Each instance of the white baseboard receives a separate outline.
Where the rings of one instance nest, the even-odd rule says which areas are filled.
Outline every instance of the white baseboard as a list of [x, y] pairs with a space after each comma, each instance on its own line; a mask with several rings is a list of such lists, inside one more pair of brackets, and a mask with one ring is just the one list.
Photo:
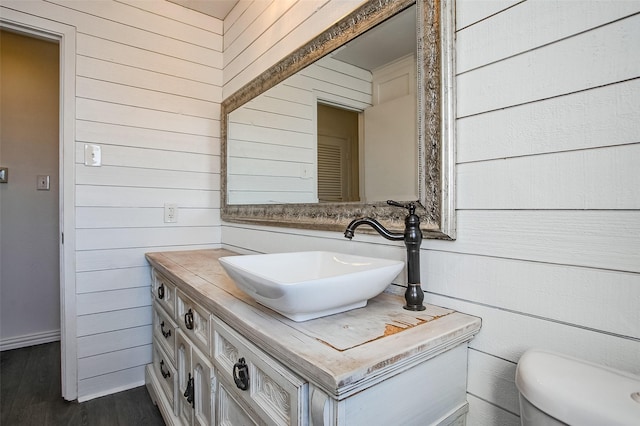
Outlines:
[[88, 395], [82, 395], [78, 397], [77, 401], [80, 403], [88, 401], [97, 398], [132, 389], [145, 385], [145, 381], [143, 380], [141, 381], [135, 382], [125, 385]]
[[60, 341], [60, 329], [49, 331], [29, 334], [27, 335], [17, 336], [0, 339], [0, 351], [15, 349], [41, 344]]

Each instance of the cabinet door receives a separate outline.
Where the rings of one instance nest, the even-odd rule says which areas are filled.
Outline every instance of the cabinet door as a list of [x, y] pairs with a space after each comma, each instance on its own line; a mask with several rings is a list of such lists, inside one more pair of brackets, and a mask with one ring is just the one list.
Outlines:
[[189, 425], [195, 425], [210, 426], [215, 424], [215, 372], [211, 363], [207, 358], [180, 330], [176, 336], [176, 344], [178, 387], [177, 397], [178, 415], [183, 423]]
[[222, 381], [218, 381], [217, 400], [217, 406], [218, 420], [217, 425], [222, 426], [245, 426], [258, 425], [247, 412], [243, 408], [240, 402], [234, 398], [233, 394], [229, 392], [225, 385]]
[[214, 425], [215, 421], [215, 382], [214, 369], [210, 361], [194, 345], [191, 349], [191, 362], [192, 368], [191, 373], [193, 378], [194, 390], [194, 424], [205, 426]]
[[190, 398], [193, 380], [191, 361], [191, 344], [180, 330], [176, 332], [176, 365], [178, 377], [177, 406], [177, 414], [184, 425], [191, 425], [193, 421], [193, 402]]

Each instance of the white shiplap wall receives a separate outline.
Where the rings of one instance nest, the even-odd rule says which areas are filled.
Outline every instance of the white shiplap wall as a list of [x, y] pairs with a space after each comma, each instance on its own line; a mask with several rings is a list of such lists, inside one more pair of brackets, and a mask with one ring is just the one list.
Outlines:
[[372, 76], [370, 72], [331, 58], [325, 58], [305, 68], [229, 114], [228, 145], [228, 170], [233, 170], [228, 175], [228, 204], [273, 203], [312, 203], [318, 201], [317, 186], [317, 103], [323, 102], [361, 111], [372, 105]]
[[[640, 1], [500, 1], [458, 0], [456, 4], [457, 28], [457, 193], [458, 239], [454, 241], [424, 241], [422, 253], [422, 279], [428, 302], [482, 317], [483, 329], [470, 345], [468, 392], [470, 407], [468, 425], [519, 425], [519, 410], [514, 378], [516, 363], [523, 352], [530, 347], [547, 348], [640, 374], [640, 190], [640, 55]], [[228, 95], [362, 2], [326, 1], [241, 2], [225, 20], [224, 93]], [[404, 248], [375, 236], [357, 235], [351, 243], [336, 233], [222, 224], [224, 246], [247, 252], [271, 252], [312, 249], [325, 249], [404, 259]]]
[[[75, 169], [77, 345], [78, 397], [81, 401], [144, 383], [143, 366], [151, 361], [151, 325], [150, 270], [143, 253], [150, 251], [219, 247], [221, 239], [219, 212], [219, 118], [222, 95], [222, 21], [212, 18], [165, 1], [77, 1], [54, 0], [50, 1], [2, 1], [0, 13], [26, 14], [76, 27], [76, 114], [74, 127], [76, 136]], [[102, 149], [102, 167], [86, 167], [83, 163], [85, 142], [100, 145]], [[179, 223], [165, 224], [163, 220], [164, 203], [177, 203]]]

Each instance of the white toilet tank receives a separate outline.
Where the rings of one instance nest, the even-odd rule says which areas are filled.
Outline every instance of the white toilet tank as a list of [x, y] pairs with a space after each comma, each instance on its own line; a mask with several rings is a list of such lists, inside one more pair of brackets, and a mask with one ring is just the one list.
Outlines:
[[560, 425], [591, 426], [640, 425], [640, 377], [632, 374], [556, 353], [534, 349], [526, 352], [519, 360], [516, 372], [516, 385], [520, 393], [521, 422], [523, 426], [551, 426]]

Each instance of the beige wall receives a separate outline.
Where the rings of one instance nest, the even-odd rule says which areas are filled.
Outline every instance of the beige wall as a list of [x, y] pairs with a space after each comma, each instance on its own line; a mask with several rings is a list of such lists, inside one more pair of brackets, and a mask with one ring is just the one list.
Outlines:
[[[9, 168], [9, 183], [0, 184], [0, 258], [0, 341], [4, 349], [22, 346], [24, 339], [32, 344], [58, 340], [60, 328], [58, 207], [59, 186], [58, 173], [58, 121], [59, 87], [58, 44], [9, 32], [0, 31], [0, 165]], [[37, 175], [50, 175], [50, 191], [36, 190]]]

